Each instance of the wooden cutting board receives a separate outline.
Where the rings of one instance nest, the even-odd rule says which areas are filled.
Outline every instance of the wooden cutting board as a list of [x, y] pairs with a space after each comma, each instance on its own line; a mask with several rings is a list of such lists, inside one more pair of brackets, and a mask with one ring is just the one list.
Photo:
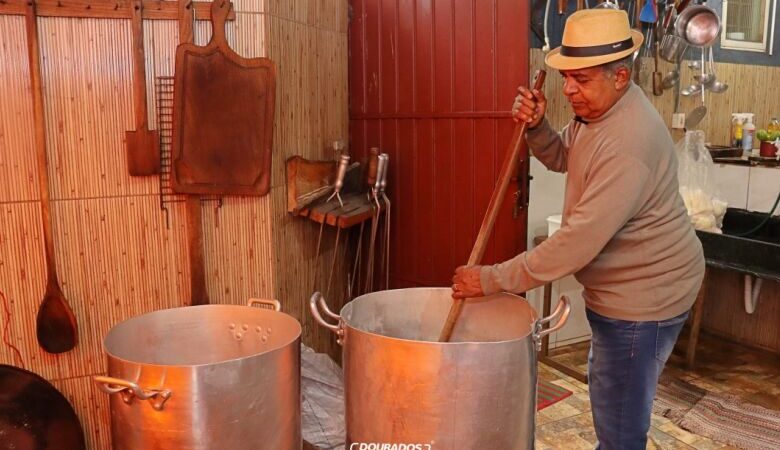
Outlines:
[[264, 195], [269, 192], [275, 95], [276, 65], [269, 58], [243, 58], [230, 48], [225, 35], [225, 22], [232, 5], [228, 0], [215, 0], [211, 6], [213, 37], [206, 47], [185, 43], [178, 46], [176, 54], [172, 164], [172, 188], [178, 193], [224, 195]]

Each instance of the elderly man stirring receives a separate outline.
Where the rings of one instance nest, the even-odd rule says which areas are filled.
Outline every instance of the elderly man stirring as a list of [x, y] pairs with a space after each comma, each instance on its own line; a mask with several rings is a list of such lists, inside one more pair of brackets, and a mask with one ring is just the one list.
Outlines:
[[546, 64], [562, 73], [563, 91], [576, 116], [558, 135], [544, 118], [547, 102], [542, 92], [520, 88], [513, 110], [515, 119], [529, 123], [526, 140], [534, 155], [550, 170], [567, 173], [562, 227], [542, 244], [505, 262], [491, 266], [460, 267], [453, 278], [454, 298], [470, 298], [500, 292], [524, 292], [573, 273], [582, 286], [592, 335], [588, 377], [593, 419], [600, 450], [645, 450], [656, 384], [697, 294], [704, 274], [704, 256], [678, 191], [677, 164], [673, 141], [661, 117], [638, 86], [631, 82], [632, 56], [643, 43], [642, 33], [631, 29], [624, 10], [594, 9], [574, 13], [566, 22], [562, 46], [546, 55]]

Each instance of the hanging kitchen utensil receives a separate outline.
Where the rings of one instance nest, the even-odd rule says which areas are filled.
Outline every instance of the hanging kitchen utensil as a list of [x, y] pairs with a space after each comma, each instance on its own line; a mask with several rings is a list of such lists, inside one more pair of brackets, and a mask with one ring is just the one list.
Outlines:
[[675, 66], [674, 72], [678, 74], [678, 78], [674, 86], [674, 112], [675, 114], [679, 113], [680, 106], [681, 88], [681, 84], [679, 79], [679, 75], [681, 68], [681, 63], [682, 62], [678, 61]]
[[[185, 212], [188, 258], [190, 273], [190, 305], [204, 305], [209, 303], [205, 274], [205, 264], [203, 250], [202, 210], [199, 195], [187, 195], [185, 202]], [[178, 26], [180, 47], [185, 44], [192, 44], [194, 36], [193, 31], [193, 24], [194, 18], [193, 9], [185, 2], [178, 2]], [[174, 143], [178, 132], [174, 123], [172, 130]], [[174, 99], [174, 116], [176, 118], [176, 103]], [[177, 68], [176, 76], [181, 74]]]
[[335, 196], [338, 201], [341, 207], [345, 206], [340, 194], [343, 187], [344, 180], [346, 173], [347, 167], [349, 166], [350, 156], [348, 155], [341, 155], [339, 159], [339, 165], [338, 163], [337, 173], [334, 185], [334, 190], [332, 194], [328, 197], [327, 202], [331, 201]]
[[130, 176], [146, 176], [158, 174], [160, 170], [160, 139], [159, 132], [155, 130], [149, 130], [148, 125], [147, 99], [145, 65], [143, 29], [143, 0], [134, 0], [131, 8], [132, 18], [133, 70], [133, 94], [135, 121], [135, 131], [127, 131], [125, 136], [128, 166]]
[[[518, 156], [520, 149], [525, 138], [527, 123], [523, 121], [515, 126], [514, 134], [509, 143], [497, 182], [493, 191], [489, 204], [467, 264], [469, 266], [479, 264], [484, 254], [498, 214], [500, 207], [503, 202], [510, 180], [516, 172]], [[453, 299], [449, 314], [443, 327], [439, 338], [439, 342], [448, 342], [465, 302], [463, 299]], [[545, 81], [546, 71], [540, 69], [536, 75], [533, 89], [541, 90]]]
[[703, 88], [701, 84], [693, 84], [691, 85], [686, 87], [681, 90], [681, 95], [686, 96], [691, 96], [699, 94]]
[[543, 29], [544, 31], [544, 42], [542, 50], [545, 53], [549, 52], [551, 49], [549, 37], [548, 22], [549, 24], [549, 14], [551, 6], [552, 0], [547, 0], [546, 3], [545, 8]]
[[390, 237], [391, 215], [390, 217], [391, 205], [390, 200], [386, 194], [386, 190], [389, 167], [389, 154], [383, 153], [385, 160], [385, 165], [382, 178], [379, 184], [379, 194], [383, 206], [385, 219], [383, 230], [384, 236], [380, 237], [382, 241], [380, 254], [380, 268], [379, 273], [384, 280], [380, 279], [379, 285], [381, 290], [383, 281], [385, 289], [389, 289], [390, 245]]
[[682, 61], [688, 46], [685, 40], [673, 34], [665, 34], [661, 44], [660, 57], [669, 62], [676, 63]]
[[709, 62], [710, 72], [713, 76], [713, 82], [707, 87], [711, 92], [716, 93], [721, 93], [725, 92], [728, 88], [728, 84], [717, 79], [717, 75], [715, 70], [714, 57], [714, 51], [711, 46], [709, 49]]
[[364, 293], [373, 292], [373, 286], [376, 252], [376, 240], [381, 212], [382, 212], [381, 191], [382, 180], [386, 173], [387, 159], [387, 155], [383, 153], [378, 156], [377, 173], [376, 181], [372, 189], [371, 196], [374, 203], [374, 214], [372, 219], [372, 226], [369, 241], [368, 253], [366, 263], [366, 280]]
[[[335, 196], [342, 210], [344, 207], [344, 203], [341, 197], [340, 193], [343, 186], [347, 168], [349, 164], [350, 156], [348, 155], [341, 155], [339, 159], [339, 163], [336, 176], [334, 183], [334, 193], [328, 198], [326, 202], [330, 202]], [[326, 290], [329, 293], [336, 264], [339, 251], [341, 228], [342, 227], [336, 226], [337, 231], [334, 245], [332, 262], [330, 267]]]
[[696, 127], [701, 121], [707, 113], [707, 109], [703, 104], [697, 107], [686, 116], [685, 123], [685, 130], [690, 130]]
[[654, 55], [655, 69], [653, 73], [653, 94], [656, 96], [661, 96], [663, 93], [663, 76], [659, 69], [659, 45], [656, 41]]
[[675, 33], [686, 41], [689, 45], [699, 47], [706, 47], [712, 45], [716, 40], [721, 28], [721, 22], [716, 12], [707, 6], [698, 5], [688, 7], [681, 12], [675, 21]]
[[55, 387], [38, 375], [23, 369], [7, 365], [0, 365], [0, 448], [5, 449], [30, 450], [85, 450], [86, 446], [83, 432], [79, 419], [70, 403]]
[[558, 14], [560, 15], [564, 15], [566, 11], [568, 0], [558, 0]]
[[216, 0], [211, 7], [213, 33], [209, 44], [203, 47], [188, 43], [178, 45], [176, 56], [174, 126], [172, 177], [174, 191], [181, 193], [225, 195], [266, 195], [270, 188], [270, 172], [275, 96], [276, 65], [268, 58], [242, 58], [230, 48], [225, 35], [225, 22], [232, 4], [225, 0]]
[[[705, 89], [703, 85], [699, 84], [699, 91], [701, 95], [701, 105], [696, 107], [693, 111], [686, 116], [684, 129], [689, 130], [695, 128], [701, 121], [707, 113], [707, 109], [705, 105]], [[702, 48], [702, 74], [704, 74], [704, 53], [706, 49]]]
[[[361, 285], [362, 277], [362, 273], [359, 269], [363, 251], [363, 238], [365, 226], [365, 220], [360, 225], [356, 247], [355, 258], [352, 268], [352, 274], [348, 281], [348, 298], [352, 298], [356, 296], [357, 292], [355, 289], [359, 290]], [[370, 201], [371, 191], [376, 182], [377, 174], [379, 151], [377, 147], [372, 147], [369, 151], [369, 155], [366, 164], [366, 184], [368, 187], [368, 198]]]
[[585, 9], [585, 1], [583, 0], [576, 0], [576, 10], [579, 11]]
[[78, 341], [77, 322], [59, 285], [56, 268], [55, 249], [53, 237], [51, 206], [49, 187], [47, 147], [41, 72], [36, 11], [34, 2], [26, 2], [25, 19], [30, 77], [33, 102], [33, 109], [35, 133], [34, 142], [37, 160], [42, 221], [45, 249], [45, 261], [47, 272], [46, 290], [37, 314], [36, 323], [36, 334], [40, 346], [49, 353], [62, 353], [73, 349]]
[[655, 0], [647, 0], [644, 5], [640, 12], [640, 21], [647, 23], [655, 23], [658, 17], [657, 10], [655, 3]]
[[702, 48], [701, 57], [701, 73], [697, 75], [694, 75], [694, 79], [705, 88], [713, 82], [715, 81], [715, 76], [711, 73], [707, 73], [708, 66], [707, 61], [705, 55], [707, 51], [705, 48]]

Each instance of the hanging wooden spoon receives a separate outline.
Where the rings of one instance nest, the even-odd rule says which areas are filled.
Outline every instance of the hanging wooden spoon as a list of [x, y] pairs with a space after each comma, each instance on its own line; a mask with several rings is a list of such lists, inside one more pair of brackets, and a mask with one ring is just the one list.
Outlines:
[[26, 11], [26, 26], [28, 53], [33, 103], [35, 134], [35, 144], [39, 177], [43, 231], [45, 244], [45, 259], [47, 270], [47, 283], [45, 293], [37, 315], [36, 326], [37, 338], [42, 348], [49, 353], [63, 353], [74, 348], [78, 340], [78, 335], [76, 319], [60, 288], [56, 271], [53, 235], [51, 221], [51, 207], [49, 193], [48, 168], [42, 87], [41, 86], [40, 60], [35, 2], [27, 2]]

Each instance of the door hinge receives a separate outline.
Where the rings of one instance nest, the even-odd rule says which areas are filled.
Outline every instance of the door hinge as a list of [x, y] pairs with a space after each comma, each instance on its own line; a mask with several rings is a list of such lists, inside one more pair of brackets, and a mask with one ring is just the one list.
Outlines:
[[528, 207], [528, 203], [530, 199], [531, 187], [531, 181], [533, 178], [528, 171], [527, 160], [519, 160], [517, 167], [517, 176], [513, 177], [517, 182], [517, 190], [512, 195], [513, 199], [512, 216], [513, 219], [520, 217], [520, 212]]

